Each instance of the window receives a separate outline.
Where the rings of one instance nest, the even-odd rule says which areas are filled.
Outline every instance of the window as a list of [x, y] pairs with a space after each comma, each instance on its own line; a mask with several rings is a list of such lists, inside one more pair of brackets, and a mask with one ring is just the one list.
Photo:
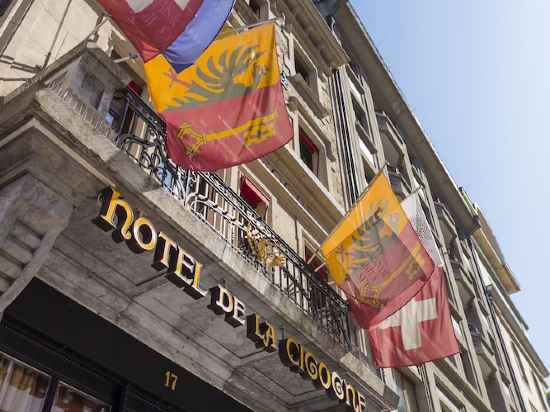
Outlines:
[[300, 157], [301, 159], [313, 173], [317, 176], [319, 172], [319, 151], [317, 147], [301, 127], [299, 132], [300, 150]]
[[43, 374], [4, 355], [0, 354], [0, 410], [3, 412], [42, 412], [51, 378]]
[[[50, 412], [110, 412], [110, 407], [106, 404], [67, 385], [58, 381], [56, 377], [51, 377], [8, 356], [0, 353], [0, 412], [42, 412], [46, 410]], [[52, 396], [55, 390], [55, 397], [52, 404]]]
[[537, 392], [541, 405], [544, 407], [546, 404], [541, 388], [541, 384], [539, 380], [533, 371], [532, 372], [532, 376], [534, 385], [536, 386]]
[[314, 316], [317, 316], [324, 312], [331, 305], [327, 300], [327, 296], [320, 286], [318, 281], [325, 282], [328, 278], [328, 273], [326, 268], [318, 256], [313, 257], [315, 252], [310, 248], [306, 246], [305, 249], [304, 258], [309, 269], [313, 272], [315, 277], [312, 282], [305, 280], [310, 298], [311, 309]]
[[249, 2], [249, 6], [252, 11], [257, 18], [260, 19], [262, 16], [262, 5], [260, 0], [250, 0]]
[[418, 407], [415, 392], [415, 386], [413, 382], [404, 375], [397, 370], [392, 368], [391, 373], [392, 373], [390, 385], [399, 396], [398, 412], [415, 412], [419, 410]]
[[298, 54], [296, 54], [295, 59], [295, 70], [296, 74], [298, 74], [307, 82], [308, 82], [310, 77], [311, 71], [307, 64], [302, 57]]
[[317, 93], [316, 78], [316, 72], [313, 66], [301, 51], [297, 48], [295, 48], [294, 65], [295, 63], [295, 74], [300, 75], [311, 90]]
[[438, 386], [438, 390], [439, 394], [441, 410], [443, 412], [464, 412], [465, 408]]
[[110, 408], [105, 404], [62, 383], [60, 383], [57, 388], [55, 400], [51, 412], [109, 412]]
[[304, 255], [304, 259], [306, 262], [309, 269], [316, 274], [318, 278], [327, 282], [329, 278], [327, 269], [320, 257], [318, 256], [313, 257], [315, 252], [310, 248], [306, 245]]
[[471, 385], [477, 389], [479, 389], [477, 379], [473, 365], [470, 357], [470, 353], [463, 349], [461, 353], [460, 352], [460, 357], [462, 361], [463, 366], [465, 375], [467, 379], [471, 384]]
[[356, 120], [365, 131], [368, 132], [369, 130], [368, 119], [365, 111], [361, 105], [357, 100], [356, 98], [352, 97], [352, 104], [355, 115]]
[[376, 176], [376, 172], [372, 169], [371, 168], [368, 164], [364, 164], [364, 168], [366, 183], [367, 181], [367, 186], [373, 181]]
[[362, 77], [363, 77], [361, 68], [357, 63], [351, 62], [349, 65], [350, 68], [359, 81], [360, 79], [361, 81]]
[[457, 338], [460, 342], [464, 342], [465, 341], [462, 328], [459, 321], [454, 317], [456, 316], [451, 315], [451, 318], [454, 331]]
[[477, 261], [479, 262], [479, 268], [481, 272], [482, 282], [483, 280], [483, 285], [486, 286], [493, 284], [492, 278], [493, 278], [490, 271], [488, 267], [485, 263], [484, 260], [479, 253], [476, 252], [478, 256], [476, 257], [478, 257]]
[[4, 16], [4, 14], [6, 14], [10, 5], [12, 4], [13, 0], [0, 0], [0, 17]]
[[240, 189], [240, 195], [258, 214], [261, 218], [266, 219], [269, 202], [268, 197], [263, 194], [246, 176], [241, 176]]
[[528, 378], [520, 355], [515, 345], [512, 345], [513, 350], [517, 365], [521, 373], [523, 379], [526, 384], [528, 385]]
[[92, 106], [93, 108], [98, 109], [104, 95], [104, 85], [97, 77], [90, 73], [86, 73], [82, 81], [80, 93], [80, 98], [86, 103]]

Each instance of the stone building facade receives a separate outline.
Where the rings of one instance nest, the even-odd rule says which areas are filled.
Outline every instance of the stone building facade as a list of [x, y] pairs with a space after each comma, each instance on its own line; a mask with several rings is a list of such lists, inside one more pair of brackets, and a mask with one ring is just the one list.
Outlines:
[[[149, 107], [142, 67], [133, 50], [93, 0], [5, 0], [0, 2], [0, 307], [0, 378], [9, 383], [22, 374], [31, 382], [11, 405], [26, 405], [28, 411], [72, 410], [117, 411], [339, 411], [347, 407], [370, 411], [546, 411], [547, 370], [527, 338], [525, 324], [509, 296], [520, 289], [481, 210], [453, 180], [405, 100], [351, 5], [343, 5], [336, 15], [323, 15], [311, 0], [237, 0], [227, 30], [274, 18], [278, 28], [278, 50], [287, 105], [294, 129], [294, 139], [283, 148], [261, 160], [213, 174], [190, 173], [169, 163], [164, 148], [164, 126]], [[401, 199], [416, 189], [443, 256], [455, 331], [463, 350], [459, 355], [417, 368], [377, 371], [370, 358], [368, 341], [348, 313], [346, 302], [330, 283], [314, 252], [380, 170], [384, 170]], [[298, 374], [283, 363], [285, 347], [275, 349], [266, 331], [273, 330], [279, 342], [293, 340], [335, 376], [341, 377], [342, 401], [333, 381], [328, 391], [312, 383], [312, 370]], [[200, 286], [213, 296], [225, 289], [227, 316], [214, 299], [162, 270], [162, 257], [151, 250], [171, 243], [194, 274], [201, 264]], [[122, 226], [130, 214], [146, 229], [132, 233], [141, 243], [124, 242]], [[117, 208], [126, 212], [107, 220], [109, 200], [116, 201], [117, 192], [123, 197]], [[241, 325], [237, 301], [253, 319]]]

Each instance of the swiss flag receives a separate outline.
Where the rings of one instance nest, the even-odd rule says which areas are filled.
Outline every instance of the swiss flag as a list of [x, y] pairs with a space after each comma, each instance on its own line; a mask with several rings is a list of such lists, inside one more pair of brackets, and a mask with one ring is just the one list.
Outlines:
[[438, 267], [426, 284], [414, 298], [400, 310], [368, 330], [374, 360], [378, 367], [385, 368], [395, 368], [421, 364], [459, 353], [460, 347], [455, 335], [450, 313], [447, 291], [442, 268]]

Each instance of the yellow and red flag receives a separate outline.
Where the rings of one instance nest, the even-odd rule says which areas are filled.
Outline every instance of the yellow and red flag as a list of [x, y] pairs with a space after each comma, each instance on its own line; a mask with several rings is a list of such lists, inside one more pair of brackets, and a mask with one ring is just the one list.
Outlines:
[[177, 164], [189, 169], [212, 171], [255, 160], [279, 148], [288, 142], [293, 134], [282, 91], [276, 44], [275, 28], [273, 24], [266, 24], [243, 33], [219, 37], [198, 59], [195, 64], [178, 74], [164, 55], [160, 55], [144, 64], [152, 99], [156, 110], [166, 121], [168, 128], [167, 144], [169, 157]]
[[345, 293], [351, 308], [359, 324], [366, 329], [381, 322], [401, 308], [413, 298], [427, 282], [435, 269], [435, 265], [419, 239], [414, 229], [393, 192], [390, 183], [385, 175], [380, 173], [374, 180], [365, 193], [321, 247], [328, 269], [333, 280]]

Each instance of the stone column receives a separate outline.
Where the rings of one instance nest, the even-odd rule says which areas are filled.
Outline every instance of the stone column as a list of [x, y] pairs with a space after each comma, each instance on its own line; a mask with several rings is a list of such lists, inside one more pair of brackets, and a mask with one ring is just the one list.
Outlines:
[[72, 211], [70, 203], [46, 186], [31, 174], [26, 174], [0, 187], [0, 318], [6, 309], [37, 274], [47, 257], [56, 239], [68, 224]]

